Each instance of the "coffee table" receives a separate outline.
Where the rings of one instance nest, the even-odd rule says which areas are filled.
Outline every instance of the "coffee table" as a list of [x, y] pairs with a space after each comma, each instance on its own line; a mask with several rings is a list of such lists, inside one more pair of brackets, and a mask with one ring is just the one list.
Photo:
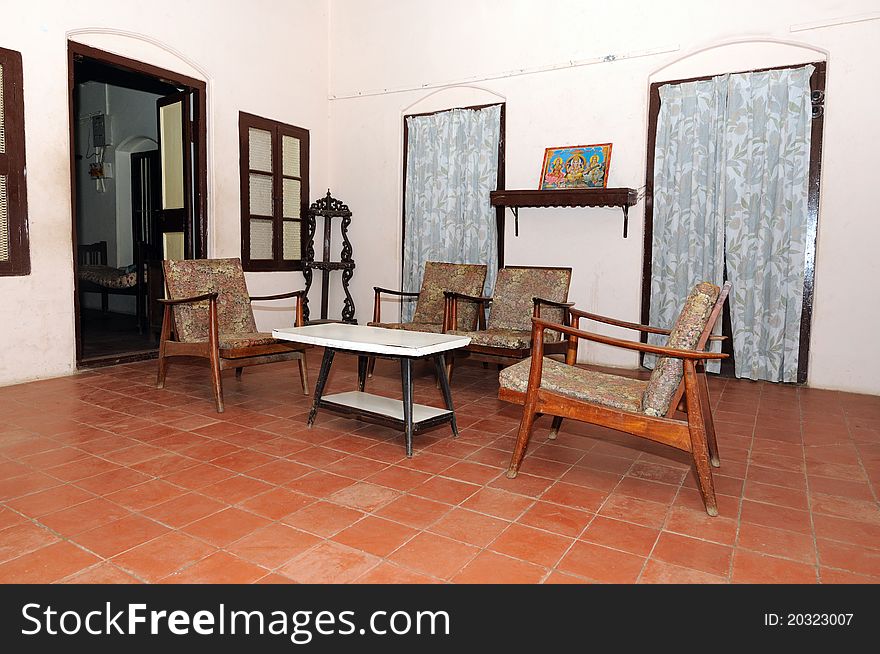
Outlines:
[[[272, 330], [275, 338], [325, 347], [314, 395], [314, 400], [308, 418], [308, 426], [312, 427], [318, 408], [326, 408], [342, 414], [401, 429], [405, 432], [406, 456], [411, 458], [413, 433], [426, 428], [449, 422], [454, 436], [458, 433], [444, 357], [444, 352], [467, 346], [470, 341], [469, 337], [392, 329], [339, 323], [328, 323]], [[400, 360], [403, 400], [397, 400], [364, 392], [369, 357], [396, 359]], [[446, 410], [413, 403], [412, 390], [412, 362], [424, 358], [433, 358]], [[358, 390], [323, 396], [324, 388], [335, 354], [338, 350], [358, 355]]]

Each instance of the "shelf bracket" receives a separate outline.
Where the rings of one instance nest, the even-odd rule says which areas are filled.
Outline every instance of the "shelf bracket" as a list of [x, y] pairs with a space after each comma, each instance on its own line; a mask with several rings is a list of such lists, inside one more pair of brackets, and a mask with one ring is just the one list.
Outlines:
[[622, 206], [624, 218], [623, 229], [623, 238], [627, 238], [628, 226], [628, 205]]
[[519, 224], [518, 219], [518, 207], [512, 206], [509, 207], [515, 218], [515, 236], [518, 237], [518, 228]]

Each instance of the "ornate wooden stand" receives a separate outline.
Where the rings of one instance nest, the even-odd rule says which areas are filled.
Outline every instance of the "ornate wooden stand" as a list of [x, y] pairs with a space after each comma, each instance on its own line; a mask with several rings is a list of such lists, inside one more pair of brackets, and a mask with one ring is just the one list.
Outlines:
[[[351, 220], [352, 213], [346, 204], [332, 197], [328, 188], [327, 196], [312, 203], [306, 215], [307, 241], [303, 269], [305, 280], [305, 296], [303, 300], [303, 308], [304, 320], [308, 323], [331, 322], [341, 322], [328, 319], [328, 301], [330, 272], [337, 270], [342, 270], [342, 284], [345, 295], [341, 323], [357, 324], [355, 317], [355, 306], [348, 288], [355, 266], [352, 256], [353, 251], [347, 233]], [[312, 283], [313, 273], [316, 269], [322, 271], [322, 282], [321, 319], [310, 321], [308, 293]], [[331, 261], [331, 234], [333, 218], [341, 218], [341, 234], [343, 241], [340, 261]], [[319, 215], [324, 217], [323, 259], [319, 261], [315, 261], [314, 239], [316, 228], [316, 219]]]

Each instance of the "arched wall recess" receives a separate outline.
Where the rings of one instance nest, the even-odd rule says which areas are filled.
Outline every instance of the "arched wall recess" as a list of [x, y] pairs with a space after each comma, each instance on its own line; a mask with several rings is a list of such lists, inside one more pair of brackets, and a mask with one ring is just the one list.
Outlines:
[[[483, 86], [467, 84], [449, 86], [430, 91], [409, 103], [401, 107], [399, 115], [399, 128], [397, 132], [397, 150], [400, 154], [400, 166], [397, 181], [398, 215], [403, 216], [404, 188], [404, 172], [403, 168], [404, 154], [404, 122], [407, 115], [452, 109], [458, 107], [505, 103], [507, 99], [505, 95]], [[398, 259], [397, 264], [398, 269], [402, 264], [403, 230], [402, 221], [398, 221], [397, 226], [395, 251]]]

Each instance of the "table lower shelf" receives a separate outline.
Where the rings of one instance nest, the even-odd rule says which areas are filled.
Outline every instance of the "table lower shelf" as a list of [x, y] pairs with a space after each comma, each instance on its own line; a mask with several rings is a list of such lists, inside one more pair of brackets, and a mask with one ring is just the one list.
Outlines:
[[[319, 408], [327, 408], [354, 417], [366, 419], [388, 426], [401, 428], [405, 427], [403, 401], [358, 391], [351, 391], [323, 396], [319, 402]], [[449, 422], [453, 419], [454, 414], [451, 410], [437, 408], [419, 404], [412, 404], [412, 422], [414, 431]]]

